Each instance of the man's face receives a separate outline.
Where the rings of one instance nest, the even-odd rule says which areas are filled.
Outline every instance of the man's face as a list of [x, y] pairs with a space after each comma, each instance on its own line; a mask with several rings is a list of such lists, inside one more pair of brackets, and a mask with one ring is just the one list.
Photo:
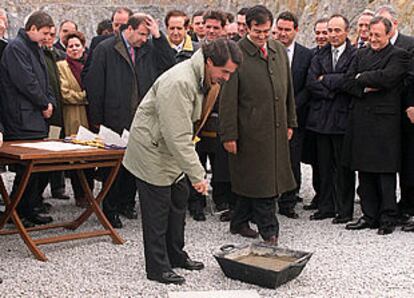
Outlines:
[[358, 19], [357, 26], [357, 37], [358, 35], [360, 39], [365, 42], [366, 41], [369, 39], [369, 24], [371, 20], [374, 17], [367, 15], [363, 15]]
[[56, 29], [55, 27], [51, 27], [49, 33], [44, 41], [42, 42], [42, 46], [45, 46], [50, 49], [53, 48], [53, 45], [55, 41], [56, 37]]
[[212, 41], [217, 39], [221, 37], [223, 33], [223, 28], [220, 21], [215, 19], [208, 19], [205, 21], [205, 25], [206, 37], [207, 41]]
[[252, 21], [251, 26], [248, 30], [248, 34], [252, 42], [255, 44], [260, 48], [262, 48], [266, 43], [269, 38], [271, 31], [271, 27], [272, 25], [270, 20], [263, 24], [257, 24], [256, 21]]
[[231, 74], [237, 69], [238, 65], [229, 59], [224, 66], [215, 66], [211, 59], [209, 57], [206, 64], [207, 72], [210, 77], [212, 83], [217, 83], [221, 84], [229, 80]]
[[245, 15], [239, 15], [238, 13], [237, 18], [237, 26], [238, 34], [242, 37], [244, 37], [245, 36], [247, 32], [246, 17]]
[[316, 24], [314, 31], [315, 31], [315, 40], [318, 47], [324, 47], [328, 42], [328, 24], [327, 22], [324, 22]]
[[204, 38], [205, 34], [206, 36], [204, 23], [203, 16], [196, 16], [193, 18], [193, 22], [192, 27], [197, 36], [201, 38]]
[[277, 28], [277, 24], [276, 23], [272, 26], [271, 33], [272, 39], [277, 40], [278, 40], [279, 36], [279, 33]]
[[185, 23], [185, 17], [179, 16], [175, 17], [170, 17], [168, 21], [167, 33], [169, 37], [169, 39], [173, 44], [178, 45], [183, 41], [186, 35], [186, 29], [184, 25]]
[[3, 37], [5, 34], [7, 27], [7, 25], [3, 17], [0, 17], [0, 37]]
[[238, 27], [237, 23], [232, 23], [226, 26], [227, 36], [230, 40], [231, 39], [237, 36], [238, 34]]
[[395, 35], [396, 31], [398, 28], [398, 20], [394, 19], [394, 18], [390, 13], [386, 11], [383, 11], [377, 15], [380, 16], [381, 16], [386, 18], [390, 20], [393, 26], [392, 27], [392, 31], [391, 29], [390, 36], [393, 37]]
[[388, 45], [390, 37], [390, 34], [386, 34], [386, 29], [385, 25], [381, 22], [380, 23], [371, 25], [369, 33], [369, 39], [370, 45], [373, 50], [378, 51], [384, 48]]
[[68, 34], [76, 31], [76, 27], [74, 23], [70, 22], [65, 22], [60, 28], [59, 34], [59, 38], [62, 42]]
[[120, 26], [127, 23], [129, 18], [129, 16], [128, 12], [122, 11], [115, 13], [113, 18], [112, 25], [114, 33], [118, 34], [119, 32]]
[[30, 39], [34, 42], [36, 42], [40, 44], [41, 45], [45, 44], [45, 43], [49, 36], [50, 32], [50, 27], [43, 27], [39, 29], [35, 28], [37, 27], [33, 25], [32, 26], [28, 32], [27, 33]]
[[277, 22], [278, 39], [285, 47], [289, 47], [293, 42], [298, 31], [298, 28], [294, 29], [294, 22], [286, 20], [280, 19]]
[[134, 47], [140, 47], [146, 43], [148, 39], [150, 32], [146, 25], [142, 22], [138, 27], [138, 28], [134, 30], [131, 26], [128, 26], [128, 27], [125, 32], [125, 36], [129, 44]]
[[344, 44], [346, 41], [348, 34], [348, 30], [343, 19], [339, 17], [333, 17], [328, 23], [328, 32], [329, 40], [330, 44], [334, 47], [338, 47]]

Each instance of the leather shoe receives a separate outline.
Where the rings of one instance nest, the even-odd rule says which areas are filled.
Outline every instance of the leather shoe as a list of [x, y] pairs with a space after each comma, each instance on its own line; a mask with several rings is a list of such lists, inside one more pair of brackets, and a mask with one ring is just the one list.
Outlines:
[[395, 229], [395, 225], [390, 223], [382, 223], [379, 228], [377, 233], [380, 235], [387, 235], [393, 233]]
[[406, 213], [403, 213], [402, 215], [401, 213], [397, 219], [397, 225], [399, 225], [403, 226], [408, 222], [410, 221], [411, 217], [412, 216]]
[[408, 232], [414, 232], [414, 220], [410, 221], [403, 226], [402, 229], [403, 231]]
[[315, 213], [310, 216], [310, 220], [323, 220], [329, 218], [334, 218], [335, 216], [335, 214], [333, 213], [323, 213], [317, 212]]
[[345, 217], [337, 216], [332, 220], [332, 224], [342, 224], [347, 223], [353, 220], [352, 219], [351, 217]]
[[175, 272], [169, 271], [170, 272], [165, 272], [163, 273], [159, 276], [155, 276], [147, 275], [147, 278], [150, 280], [158, 281], [158, 282], [166, 284], [175, 284], [180, 285], [184, 283], [185, 282], [185, 278], [181, 276], [176, 274]]
[[303, 208], [305, 210], [317, 210], [318, 208], [317, 204], [316, 204], [312, 202], [312, 203], [308, 205], [304, 205]]
[[201, 262], [192, 260], [189, 258], [187, 258], [182, 265], [173, 266], [173, 268], [182, 268], [188, 270], [200, 270], [204, 269], [204, 264]]
[[232, 216], [232, 212], [229, 210], [230, 211], [226, 211], [220, 215], [219, 220], [222, 222], [229, 222], [231, 220]]
[[136, 219], [138, 218], [138, 214], [135, 208], [136, 207], [131, 207], [133, 208], [127, 208], [120, 210], [119, 209], [119, 213], [128, 219]]
[[123, 227], [122, 221], [120, 219], [118, 214], [105, 214], [108, 220], [112, 226], [114, 228], [119, 229]]
[[230, 229], [231, 234], [238, 234], [244, 237], [249, 238], [257, 238], [259, 234], [248, 226], [242, 226], [241, 228], [237, 229]]
[[281, 209], [279, 210], [279, 214], [280, 214], [292, 219], [296, 219], [300, 217], [299, 216], [295, 211], [293, 208], [289, 208], [291, 209]]
[[192, 216], [195, 221], [206, 221], [206, 217], [203, 211], [199, 211], [195, 213], [194, 212], [193, 216]]
[[362, 217], [356, 222], [355, 222], [347, 224], [345, 228], [348, 230], [354, 230], [371, 229], [376, 228], [376, 225], [370, 223]]
[[276, 246], [278, 245], [278, 237], [275, 235], [274, 235], [269, 238], [265, 240], [265, 243], [269, 245]]
[[26, 217], [27, 221], [28, 221], [36, 225], [42, 225], [50, 223], [53, 221], [53, 218], [49, 216], [42, 216], [38, 214], [34, 214], [36, 215], [33, 215]]
[[51, 205], [48, 203], [44, 203], [42, 202], [33, 208], [33, 210], [34, 212], [39, 214], [45, 214], [49, 213], [51, 209]]

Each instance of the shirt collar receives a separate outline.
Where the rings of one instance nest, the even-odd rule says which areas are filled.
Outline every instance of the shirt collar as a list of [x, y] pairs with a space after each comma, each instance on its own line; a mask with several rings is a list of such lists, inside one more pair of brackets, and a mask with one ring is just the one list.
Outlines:
[[397, 30], [394, 35], [390, 40], [390, 42], [393, 46], [394, 45], [398, 37], [399, 33]]
[[290, 46], [289, 45], [286, 49], [288, 53], [292, 53], [293, 54], [295, 46], [295, 42], [293, 41]]
[[[256, 47], [260, 48], [259, 47], [254, 43], [248, 33], [247, 35], [247, 39], [251, 41], [254, 45], [256, 45]], [[265, 48], [267, 51], [267, 41], [264, 46], [261, 48]]]
[[130, 50], [131, 46], [128, 42], [127, 38], [125, 36], [124, 31], [122, 31], [121, 34], [123, 40], [126, 46], [128, 51]]
[[173, 47], [179, 54], [183, 49], [185, 41], [185, 37], [182, 42], [178, 45], [172, 45], [175, 47]]
[[[346, 42], [345, 41], [342, 45], [336, 48], [338, 51], [338, 57], [340, 57], [345, 50], [346, 46]], [[334, 48], [335, 49], [332, 45], [331, 50], [332, 52]]]

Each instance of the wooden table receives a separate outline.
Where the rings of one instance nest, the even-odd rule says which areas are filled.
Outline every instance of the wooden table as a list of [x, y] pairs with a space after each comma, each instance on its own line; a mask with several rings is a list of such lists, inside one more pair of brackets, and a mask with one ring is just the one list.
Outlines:
[[[18, 143], [36, 142], [34, 141], [14, 141], [10, 142], [5, 142], [0, 149], [0, 163], [5, 165], [16, 164], [24, 165], [25, 170], [17, 190], [11, 199], [6, 189], [0, 174], [0, 191], [6, 206], [5, 214], [0, 218], [0, 235], [20, 234], [25, 243], [37, 259], [43, 261], [47, 260], [45, 254], [37, 247], [40, 245], [104, 236], [110, 236], [115, 244], [122, 244], [125, 242], [114, 229], [100, 208], [100, 204], [106, 195], [115, 179], [123, 157], [124, 150], [85, 149], [66, 151], [53, 151], [14, 146]], [[22, 197], [31, 175], [33, 173], [56, 171], [61, 171], [63, 170], [76, 170], [87, 200], [90, 206], [82, 212], [79, 217], [70, 222], [43, 225], [30, 228], [25, 228], [22, 223], [16, 210], [16, 208]], [[85, 232], [72, 233], [58, 236], [33, 239], [28, 232], [60, 228], [76, 230], [94, 213], [104, 229]], [[98, 195], [94, 196], [88, 184], [83, 170], [93, 168], [110, 168], [110, 173]], [[16, 229], [11, 230], [7, 229], [3, 229], [9, 218], [15, 223]]]

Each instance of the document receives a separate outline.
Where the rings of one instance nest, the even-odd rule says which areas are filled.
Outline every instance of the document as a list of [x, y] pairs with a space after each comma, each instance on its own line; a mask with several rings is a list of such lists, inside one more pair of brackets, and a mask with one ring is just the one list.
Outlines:
[[100, 125], [100, 130], [98, 134], [98, 137], [103, 140], [104, 144], [107, 146], [109, 146], [126, 147], [128, 141], [129, 133], [128, 131], [124, 129], [122, 136], [112, 130], [108, 128], [103, 125]]
[[89, 146], [61, 142], [55, 141], [43, 141], [43, 142], [21, 143], [11, 145], [13, 146], [29, 148], [44, 150], [53, 151], [66, 151], [77, 150], [92, 149], [96, 149], [96, 148]]

